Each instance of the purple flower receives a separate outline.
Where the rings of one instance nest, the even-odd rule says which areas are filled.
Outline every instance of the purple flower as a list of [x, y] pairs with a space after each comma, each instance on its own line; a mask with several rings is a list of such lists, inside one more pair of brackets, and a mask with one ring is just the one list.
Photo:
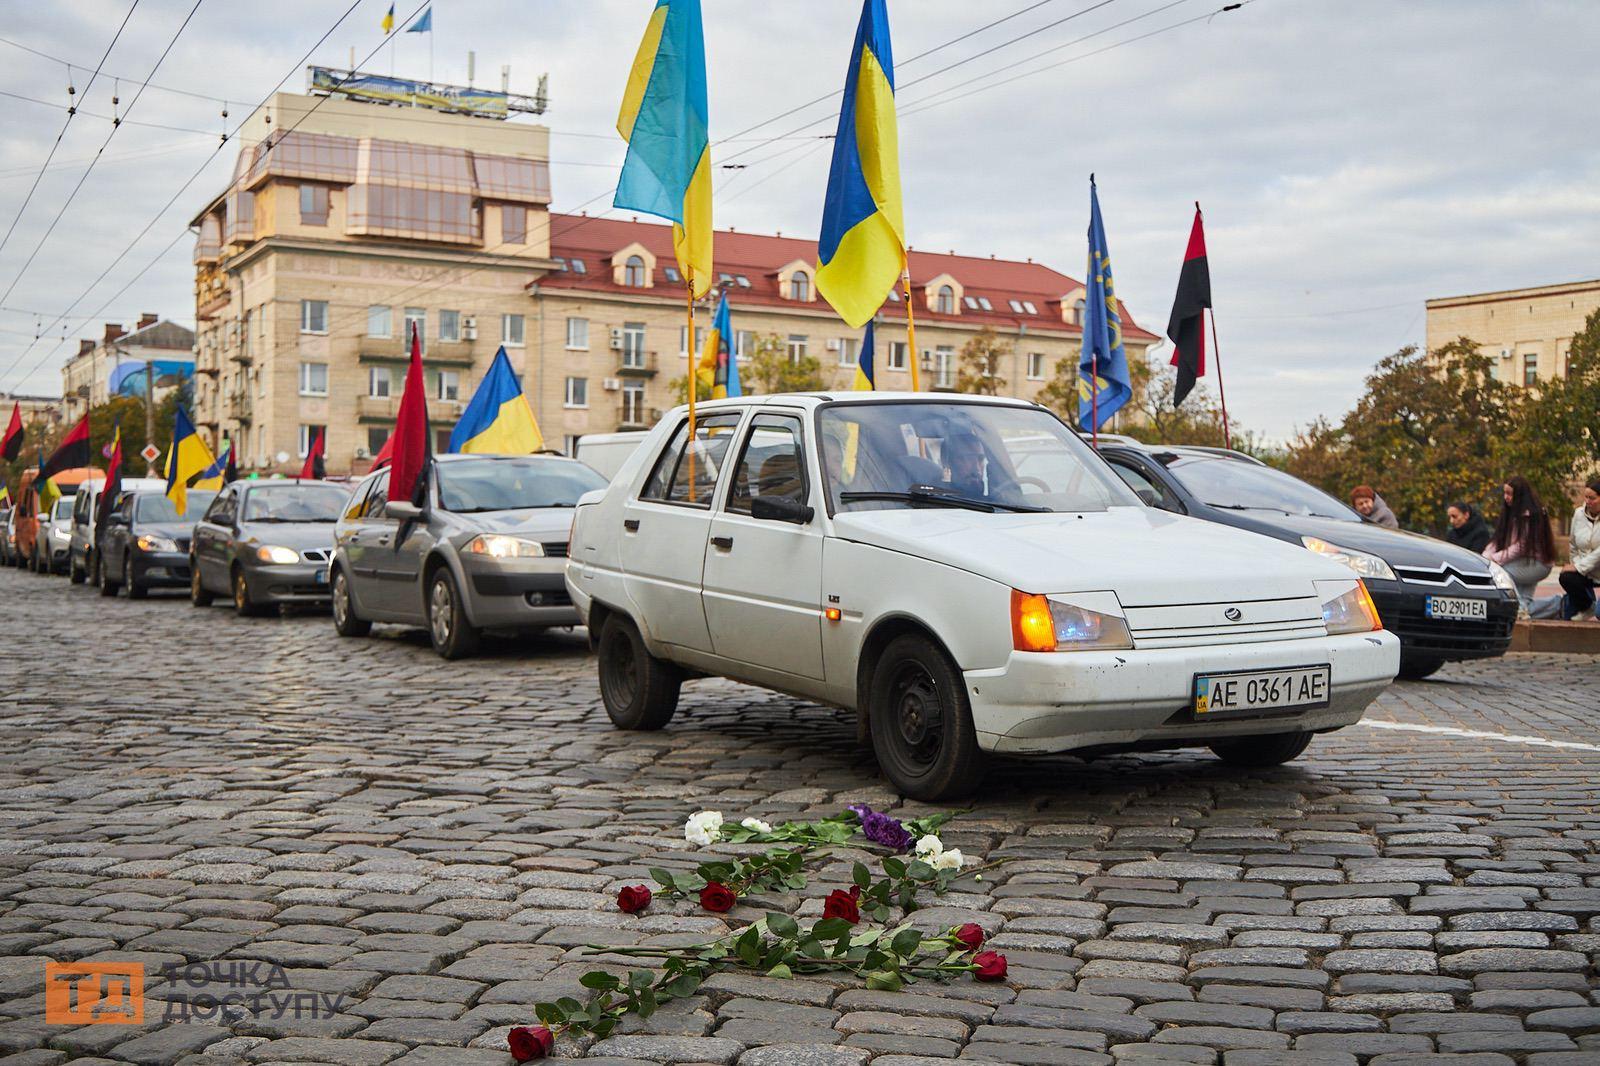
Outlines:
[[875, 811], [863, 804], [856, 804], [847, 808], [859, 818], [862, 834], [872, 841], [900, 852], [906, 851], [914, 841], [912, 834], [898, 820], [887, 814]]

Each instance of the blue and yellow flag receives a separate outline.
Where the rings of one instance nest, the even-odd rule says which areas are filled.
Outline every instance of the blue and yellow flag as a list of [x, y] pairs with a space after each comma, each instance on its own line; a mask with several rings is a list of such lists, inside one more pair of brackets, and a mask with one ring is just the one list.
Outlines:
[[199, 474], [192, 487], [198, 490], [213, 491], [219, 491], [224, 487], [227, 469], [231, 458], [232, 446], [230, 441], [222, 456], [218, 458]]
[[1080, 424], [1085, 431], [1094, 432], [1127, 403], [1132, 395], [1131, 381], [1123, 342], [1119, 306], [1115, 295], [1110, 256], [1094, 181], [1091, 174], [1091, 217], [1088, 235], [1089, 244], [1087, 290], [1080, 372]]
[[703, 347], [702, 354], [697, 365], [697, 371], [712, 371], [711, 399], [742, 396], [742, 389], [736, 357], [733, 348], [736, 339], [731, 326], [731, 313], [726, 291], [724, 290]]
[[47, 473], [45, 460], [42, 449], [39, 454], [38, 474], [34, 486], [39, 498], [39, 515], [47, 517], [61, 494], [52, 477]]
[[531, 454], [543, 448], [543, 438], [530, 407], [502, 346], [451, 434], [448, 451], [454, 453], [513, 455]]
[[861, 342], [861, 347], [857, 361], [857, 368], [853, 388], [858, 391], [870, 391], [876, 389], [875, 378], [875, 353], [874, 320], [868, 320]]
[[817, 289], [850, 326], [859, 328], [877, 312], [906, 264], [905, 231], [900, 183], [893, 75], [894, 70], [885, 0], [865, 0], [847, 75], [824, 208], [818, 251]]
[[381, 28], [383, 33], [387, 35], [393, 31], [395, 23], [395, 5], [391, 3], [381, 22]]
[[617, 130], [629, 145], [613, 204], [672, 220], [677, 261], [697, 300], [709, 290], [713, 279], [711, 169], [704, 43], [700, 0], [657, 0], [631, 71], [617, 122]]
[[172, 445], [169, 450], [167, 469], [168, 484], [166, 494], [173, 502], [177, 513], [184, 516], [187, 509], [187, 492], [191, 479], [210, 468], [215, 460], [205, 442], [198, 434], [188, 412], [180, 405], [175, 412]]

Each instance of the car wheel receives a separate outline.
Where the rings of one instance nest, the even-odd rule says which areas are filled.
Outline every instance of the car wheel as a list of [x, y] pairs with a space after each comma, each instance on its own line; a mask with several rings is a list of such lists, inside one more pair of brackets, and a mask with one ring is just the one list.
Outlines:
[[111, 578], [109, 571], [104, 565], [102, 557], [97, 553], [96, 561], [97, 583], [102, 597], [111, 598], [116, 596], [119, 586], [117, 582]]
[[650, 731], [662, 729], [672, 718], [677, 707], [683, 678], [677, 667], [650, 654], [634, 624], [626, 616], [611, 614], [602, 626], [597, 650], [599, 685], [605, 708], [614, 725], [621, 729], [633, 731]]
[[1402, 654], [1398, 672], [1398, 677], [1402, 679], [1417, 680], [1427, 678], [1439, 670], [1444, 664], [1444, 660], [1436, 657], [1416, 656]]
[[191, 573], [190, 594], [191, 604], [198, 608], [210, 607], [214, 601], [214, 595], [204, 588], [197, 559], [191, 558], [190, 563]]
[[441, 566], [430, 579], [428, 588], [427, 611], [430, 636], [436, 652], [448, 661], [473, 655], [479, 644], [480, 633], [469, 621], [453, 576], [447, 566]]
[[262, 610], [255, 604], [250, 591], [247, 576], [241, 566], [234, 565], [231, 583], [235, 613], [240, 617], [257, 617]]
[[133, 575], [131, 551], [125, 556], [124, 565], [124, 581], [129, 599], [140, 600], [147, 598], [147, 589], [137, 583]]
[[877, 662], [870, 683], [868, 716], [873, 747], [882, 771], [902, 794], [919, 800], [934, 801], [964, 796], [976, 788], [983, 775], [983, 755], [977, 744], [962, 674], [930, 638], [910, 633], [892, 640]]
[[331, 593], [331, 608], [336, 632], [342, 637], [365, 637], [371, 632], [371, 622], [359, 618], [356, 614], [348, 579], [342, 567], [335, 567], [333, 574]]
[[86, 579], [86, 573], [84, 569], [79, 567], [69, 552], [68, 571], [69, 582], [74, 585], [80, 585], [84, 583]]
[[1226, 764], [1243, 768], [1267, 768], [1291, 761], [1305, 751], [1312, 737], [1311, 732], [1292, 732], [1241, 737], [1215, 741], [1209, 745], [1214, 754]]

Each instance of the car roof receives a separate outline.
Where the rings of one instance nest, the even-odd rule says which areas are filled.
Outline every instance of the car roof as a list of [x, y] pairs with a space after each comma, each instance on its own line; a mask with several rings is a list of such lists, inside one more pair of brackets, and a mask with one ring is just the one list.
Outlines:
[[[1212, 446], [1190, 445], [1150, 444], [1126, 437], [1119, 437], [1110, 445], [1151, 455], [1165, 454], [1194, 459], [1228, 459], [1261, 466], [1267, 465], [1260, 460], [1243, 452]], [[1106, 435], [1101, 435], [1102, 447], [1106, 446]]]
[[[1036, 407], [1042, 410], [1048, 410], [1033, 402], [1020, 398], [937, 392], [868, 391], [837, 390], [797, 393], [780, 393], [697, 401], [697, 412], [756, 406], [797, 406], [814, 409], [825, 404], [843, 403], [920, 402], [925, 403]], [[686, 404], [673, 408], [673, 414], [687, 410]]]

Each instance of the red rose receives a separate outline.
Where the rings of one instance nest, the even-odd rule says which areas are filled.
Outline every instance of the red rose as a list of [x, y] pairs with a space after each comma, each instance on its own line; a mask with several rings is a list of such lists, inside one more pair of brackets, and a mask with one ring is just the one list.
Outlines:
[[623, 887], [618, 894], [617, 901], [619, 909], [626, 913], [635, 914], [645, 910], [649, 905], [652, 899], [652, 894], [646, 886], [641, 885]]
[[986, 982], [997, 982], [1006, 978], [1007, 964], [1005, 956], [992, 950], [981, 952], [974, 957], [973, 961], [977, 968], [975, 974], [976, 980]]
[[520, 1026], [511, 1028], [508, 1034], [508, 1042], [509, 1050], [516, 1062], [520, 1063], [543, 1058], [551, 1052], [554, 1046], [554, 1037], [550, 1030], [544, 1026], [530, 1027]]
[[727, 912], [735, 905], [737, 898], [735, 893], [726, 885], [716, 882], [710, 882], [702, 889], [700, 895], [701, 906], [708, 911], [719, 912]]
[[962, 944], [969, 951], [977, 951], [985, 939], [982, 927], [975, 923], [967, 923], [954, 930], [952, 934], [955, 940]]
[[858, 901], [860, 894], [860, 886], [855, 886], [848, 891], [836, 889], [830, 892], [823, 905], [823, 919], [840, 918], [853, 925], [860, 921]]

